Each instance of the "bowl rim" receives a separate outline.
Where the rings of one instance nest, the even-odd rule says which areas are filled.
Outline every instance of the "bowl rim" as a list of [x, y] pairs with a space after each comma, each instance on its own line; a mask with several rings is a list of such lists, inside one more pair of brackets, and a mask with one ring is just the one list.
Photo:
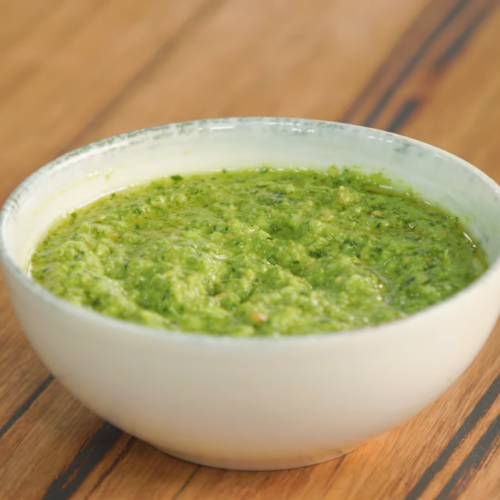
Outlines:
[[152, 127], [143, 128], [119, 134], [87, 144], [57, 157], [36, 170], [22, 181], [9, 195], [0, 211], [0, 260], [2, 264], [25, 290], [58, 312], [79, 317], [89, 322], [100, 323], [103, 327], [117, 328], [132, 335], [156, 337], [183, 342], [194, 342], [236, 345], [257, 344], [298, 344], [337, 339], [358, 339], [366, 336], [373, 337], [378, 333], [397, 330], [409, 323], [428, 318], [445, 307], [453, 306], [454, 302], [459, 302], [500, 273], [500, 254], [491, 264], [484, 274], [466, 287], [450, 297], [403, 318], [379, 324], [338, 331], [285, 336], [239, 337], [227, 335], [169, 330], [134, 323], [102, 314], [87, 308], [75, 305], [51, 293], [31, 278], [15, 261], [6, 245], [5, 227], [9, 214], [15, 210], [19, 200], [27, 189], [39, 179], [56, 171], [71, 168], [72, 160], [101, 154], [119, 147], [126, 147], [136, 142], [134, 138], [142, 139], [147, 142], [150, 134], [178, 127], [205, 127], [223, 123], [256, 123], [263, 122], [269, 125], [281, 125], [300, 124], [314, 126], [319, 128], [330, 127], [375, 134], [381, 137], [394, 138], [454, 162], [459, 163], [477, 177], [493, 191], [500, 202], [500, 186], [490, 177], [472, 164], [453, 154], [429, 144], [395, 133], [360, 125], [315, 119], [247, 116], [204, 119], [169, 123]]

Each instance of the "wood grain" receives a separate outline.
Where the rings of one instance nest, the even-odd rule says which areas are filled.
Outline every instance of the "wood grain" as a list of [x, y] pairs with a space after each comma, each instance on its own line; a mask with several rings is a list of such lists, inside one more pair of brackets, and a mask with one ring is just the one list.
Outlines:
[[[495, 0], [381, 0], [377, 3], [366, 0], [271, 0], [191, 0], [184, 2], [157, 0], [86, 0], [78, 2], [59, 0], [0, 2], [0, 199], [33, 170], [58, 154], [93, 140], [124, 131], [172, 121], [218, 116], [267, 115], [336, 119], [393, 130], [442, 147], [469, 160], [500, 181], [498, 130], [500, 126], [500, 2]], [[467, 373], [438, 401], [415, 418], [344, 457], [312, 467], [280, 472], [234, 472], [201, 467], [170, 457], [108, 425], [79, 404], [41, 365], [20, 331], [2, 285], [0, 299], [0, 499], [204, 499], [388, 499], [500, 499], [500, 483], [498, 479], [500, 430], [500, 325]]]
[[[26, 85], [18, 87], [15, 93], [2, 106], [2, 94], [0, 100], [2, 115], [0, 122], [0, 136], [2, 143], [0, 150], [0, 162], [5, 173], [0, 184], [0, 198], [4, 199], [10, 190], [35, 168], [62, 152], [67, 144], [82, 127], [81, 115], [93, 117], [97, 112], [94, 106], [107, 102], [135, 76], [138, 68], [144, 67], [161, 47], [170, 41], [187, 22], [200, 14], [203, 2], [191, 2], [190, 8], [180, 8], [178, 3], [146, 2], [140, 4], [145, 11], [140, 11], [137, 1], [103, 2], [100, 10], [88, 10], [88, 20], [80, 19], [81, 30], [74, 34], [72, 44], [50, 54]], [[3, 408], [2, 404], [19, 405], [28, 397], [27, 391], [36, 391], [48, 374], [33, 358], [33, 354], [19, 331], [2, 286], [0, 302], [5, 319], [4, 328], [0, 328], [0, 361], [17, 358], [20, 362], [15, 365], [18, 382], [26, 383], [26, 392], [22, 386], [14, 392], [3, 382], [2, 377], [12, 376], [7, 369], [0, 373], [0, 427], [9, 419], [9, 410]], [[27, 37], [23, 37], [17, 46], [10, 47], [1, 57], [3, 62], [16, 57], [23, 49]], [[111, 61], [116, 60], [122, 54], [117, 70], [96, 87], [96, 82], [100, 82]], [[47, 27], [41, 33], [41, 42], [34, 33], [30, 46], [34, 49], [44, 42]], [[132, 62], [121, 61], [131, 45], [137, 53]], [[68, 2], [62, 6], [74, 5], [80, 13], [82, 8], [76, 3]], [[118, 21], [112, 22], [118, 11], [123, 13]], [[71, 92], [63, 93], [65, 87], [71, 88]], [[79, 61], [68, 65], [63, 61]], [[65, 70], [63, 76], [56, 68]], [[86, 72], [82, 78], [82, 65]], [[2, 71], [0, 75], [5, 75], [8, 71]], [[59, 121], [65, 125], [57, 127]], [[156, 22], [150, 24], [150, 17]], [[168, 21], [159, 22], [160, 18]]]
[[375, 76], [368, 84], [365, 91], [343, 117], [343, 121], [394, 131], [399, 130], [428, 96], [432, 94], [435, 86], [445, 75], [448, 68], [466, 47], [468, 41], [498, 5], [498, 0], [456, 1], [432, 2], [412, 27], [408, 39], [408, 43], [400, 44], [381, 67]]

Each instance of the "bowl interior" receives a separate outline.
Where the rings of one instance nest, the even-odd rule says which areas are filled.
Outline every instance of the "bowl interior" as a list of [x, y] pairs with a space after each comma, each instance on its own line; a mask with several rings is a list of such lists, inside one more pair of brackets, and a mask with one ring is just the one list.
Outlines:
[[425, 198], [442, 206], [462, 218], [471, 234], [481, 243], [491, 265], [500, 255], [500, 233], [497, 229], [500, 216], [500, 189], [492, 180], [464, 161], [436, 148], [393, 134], [366, 128], [329, 122], [274, 118], [230, 118], [173, 124], [125, 134], [90, 145], [58, 158], [32, 175], [11, 195], [3, 210], [2, 237], [4, 248], [18, 266], [27, 271], [30, 256], [35, 245], [55, 220], [73, 209], [106, 193], [155, 178], [174, 174], [260, 166], [264, 164], [279, 167], [291, 166], [325, 168], [333, 164], [339, 167], [356, 165], [365, 171], [385, 171], [389, 177], [410, 185]]

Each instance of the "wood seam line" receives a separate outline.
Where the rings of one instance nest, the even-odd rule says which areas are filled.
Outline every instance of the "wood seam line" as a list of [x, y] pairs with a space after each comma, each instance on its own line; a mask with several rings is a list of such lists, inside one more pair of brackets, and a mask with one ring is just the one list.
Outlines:
[[112, 463], [100, 477], [87, 496], [89, 497], [93, 494], [104, 481], [114, 470], [121, 460], [126, 456], [137, 439], [131, 435], [122, 450], [117, 456]]
[[193, 471], [184, 483], [171, 499], [172, 500], [178, 500], [179, 497], [182, 493], [187, 487], [191, 481], [201, 468], [201, 465], [196, 465], [195, 469]]
[[338, 473], [341, 467], [341, 466], [347, 455], [342, 455], [342, 456], [335, 459], [339, 461], [338, 465], [333, 472], [333, 473], [330, 477], [327, 483], [324, 491], [320, 499], [318, 500], [324, 500], [326, 497], [330, 489], [335, 477]]

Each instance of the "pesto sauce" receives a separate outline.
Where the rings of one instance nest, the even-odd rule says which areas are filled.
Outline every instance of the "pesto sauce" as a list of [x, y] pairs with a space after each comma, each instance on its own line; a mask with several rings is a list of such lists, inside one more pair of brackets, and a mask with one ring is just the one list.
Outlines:
[[344, 330], [391, 321], [412, 314], [455, 294], [479, 277], [487, 267], [481, 252], [468, 236], [458, 218], [408, 192], [398, 192], [383, 174], [364, 175], [355, 169], [320, 171], [308, 169], [261, 169], [227, 171], [159, 179], [144, 186], [134, 187], [108, 195], [75, 211], [56, 224], [34, 252], [31, 262], [31, 276], [49, 291], [73, 303], [113, 317], [164, 329], [237, 336], [266, 336], [293, 335]]

